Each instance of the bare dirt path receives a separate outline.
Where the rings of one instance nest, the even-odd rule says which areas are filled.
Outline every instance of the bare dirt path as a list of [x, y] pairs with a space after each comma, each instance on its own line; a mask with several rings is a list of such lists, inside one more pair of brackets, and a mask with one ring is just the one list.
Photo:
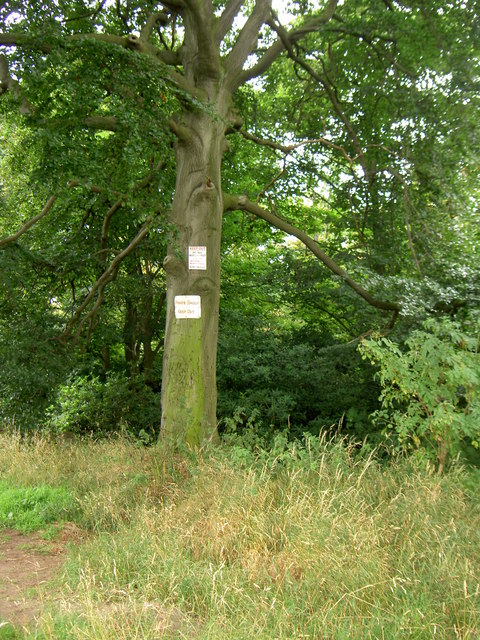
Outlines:
[[65, 559], [67, 542], [77, 537], [72, 527], [66, 526], [54, 541], [44, 540], [39, 533], [25, 534], [11, 530], [0, 530], [0, 625], [7, 622], [15, 625], [26, 626], [32, 623], [40, 613], [45, 603], [46, 598], [50, 598], [50, 594], [44, 588], [60, 570]]
[[[14, 530], [0, 529], [0, 627], [9, 624], [22, 627], [26, 630], [34, 625], [37, 617], [41, 615], [46, 605], [56, 601], [60, 603], [60, 595], [56, 590], [54, 578], [61, 573], [63, 564], [66, 559], [66, 543], [84, 540], [82, 533], [73, 524], [64, 526], [54, 540], [45, 540], [39, 533], [23, 534]], [[155, 617], [155, 625], [160, 637], [164, 638], [166, 632], [174, 634], [182, 630], [182, 637], [194, 638], [196, 635], [194, 622], [174, 607], [165, 607], [162, 603], [144, 602], [136, 605], [108, 603], [98, 606], [98, 615], [103, 617], [120, 616], [135, 610], [138, 616], [149, 613]]]

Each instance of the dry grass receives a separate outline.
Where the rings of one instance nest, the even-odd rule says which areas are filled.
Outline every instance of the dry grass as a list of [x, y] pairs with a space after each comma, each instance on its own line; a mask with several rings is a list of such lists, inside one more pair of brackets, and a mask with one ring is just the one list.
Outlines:
[[335, 639], [394, 638], [457, 638], [476, 640], [480, 637], [480, 495], [465, 489], [466, 477], [458, 470], [440, 478], [406, 459], [382, 466], [371, 457], [361, 458], [343, 444], [329, 445], [313, 440], [305, 445], [255, 457], [233, 446], [164, 462], [158, 450], [139, 448], [123, 440], [99, 443], [55, 444], [38, 438], [26, 443], [11, 435], [0, 439], [0, 476], [14, 482], [61, 484], [74, 491], [81, 509], [81, 524], [91, 532], [89, 541], [73, 550], [61, 585], [64, 603], [43, 617], [37, 638], [144, 639], [166, 637], [219, 640], [317, 638]]

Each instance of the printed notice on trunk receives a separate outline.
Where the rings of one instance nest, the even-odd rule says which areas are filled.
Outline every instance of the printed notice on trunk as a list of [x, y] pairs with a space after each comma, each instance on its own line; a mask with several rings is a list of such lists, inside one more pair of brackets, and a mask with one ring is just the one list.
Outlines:
[[197, 295], [183, 295], [181, 296], [175, 296], [175, 318], [180, 319], [192, 318], [195, 319], [201, 318], [201, 297]]
[[207, 246], [188, 246], [188, 266], [189, 270], [200, 270], [205, 271], [207, 268]]

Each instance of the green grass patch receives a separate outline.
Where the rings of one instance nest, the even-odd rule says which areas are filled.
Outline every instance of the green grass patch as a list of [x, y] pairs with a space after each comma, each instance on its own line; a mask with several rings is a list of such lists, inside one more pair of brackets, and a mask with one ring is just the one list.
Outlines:
[[0, 640], [23, 640], [24, 634], [17, 628], [6, 622], [3, 622], [0, 618]]
[[78, 510], [73, 494], [64, 487], [51, 487], [46, 485], [30, 486], [12, 486], [6, 481], [0, 481], [0, 526], [13, 528], [26, 533], [45, 528], [50, 524], [64, 521], [73, 517]]

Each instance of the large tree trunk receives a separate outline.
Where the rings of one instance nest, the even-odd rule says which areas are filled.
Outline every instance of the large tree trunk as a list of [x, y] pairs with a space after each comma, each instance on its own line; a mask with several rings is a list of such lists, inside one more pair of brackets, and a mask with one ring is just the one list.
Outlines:
[[[177, 175], [171, 221], [175, 229], [164, 264], [167, 276], [167, 312], [162, 384], [162, 439], [171, 445], [184, 442], [192, 446], [216, 437], [216, 369], [220, 284], [220, 249], [223, 206], [221, 184], [221, 161], [225, 143], [225, 125], [222, 118], [212, 118], [209, 114], [188, 113], [182, 123], [173, 127], [178, 138], [176, 145]], [[200, 296], [201, 318], [175, 317], [175, 297], [186, 296]], [[206, 247], [206, 270], [189, 270], [188, 255], [190, 246]]]
[[[177, 174], [171, 221], [175, 234], [172, 238], [164, 264], [167, 276], [167, 308], [162, 382], [162, 438], [169, 446], [184, 442], [194, 447], [217, 436], [216, 413], [216, 365], [220, 287], [220, 253], [223, 207], [223, 197], [221, 185], [221, 160], [226, 147], [225, 135], [228, 124], [234, 115], [232, 111], [232, 95], [237, 77], [244, 60], [256, 45], [259, 25], [256, 17], [250, 31], [255, 35], [240, 38], [225, 62], [221, 60], [219, 44], [229, 29], [242, 3], [229, 2], [221, 18], [216, 17], [212, 0], [189, 0], [180, 4], [185, 34], [181, 52], [184, 75], [182, 81], [194, 99], [203, 103], [203, 108], [195, 107], [193, 102], [186, 106], [182, 117], [171, 125], [177, 137], [176, 148]], [[176, 318], [175, 299], [179, 296], [200, 296], [201, 318]], [[189, 269], [188, 254], [191, 246], [206, 247], [206, 269]], [[270, 0], [261, 0], [262, 16], [266, 15]]]

